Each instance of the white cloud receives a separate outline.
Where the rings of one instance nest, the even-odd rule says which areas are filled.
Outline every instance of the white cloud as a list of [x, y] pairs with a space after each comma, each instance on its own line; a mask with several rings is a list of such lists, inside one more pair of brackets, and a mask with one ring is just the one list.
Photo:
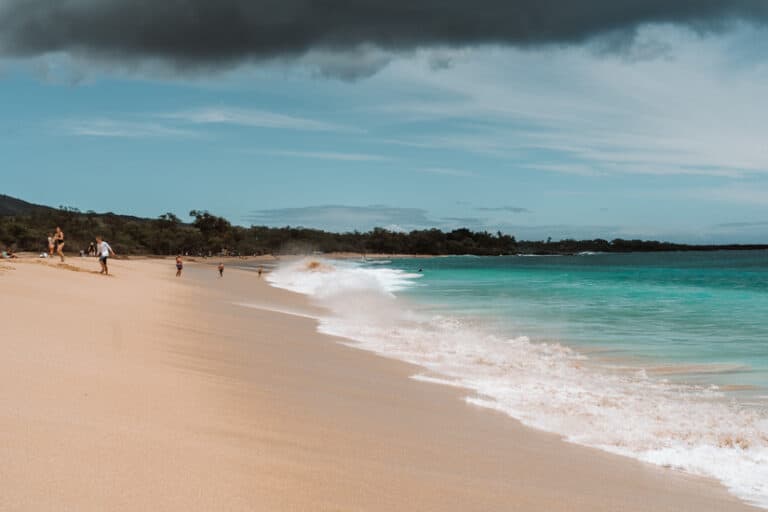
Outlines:
[[301, 151], [283, 150], [266, 150], [257, 152], [261, 154], [312, 159], [345, 161], [384, 161], [390, 159], [385, 156], [375, 154], [355, 153], [333, 152]]
[[[63, 133], [71, 135], [99, 137], [147, 138], [156, 137], [192, 137], [201, 135], [197, 131], [188, 129], [188, 125], [231, 125], [266, 128], [324, 132], [358, 132], [353, 128], [311, 119], [258, 110], [210, 107], [163, 114], [147, 114], [143, 120], [135, 120], [136, 116], [129, 118], [106, 118], [70, 119], [54, 122], [54, 126]], [[276, 152], [274, 154], [343, 160], [379, 160], [384, 158], [377, 155], [325, 152]]]
[[437, 73], [428, 70], [429, 55], [394, 61], [380, 76], [393, 86], [413, 88], [419, 100], [400, 101], [400, 97], [374, 110], [416, 125], [429, 125], [431, 130], [389, 140], [413, 148], [462, 151], [516, 162], [516, 166], [549, 171], [583, 174], [707, 175], [733, 178], [768, 173], [768, 150], [764, 136], [768, 102], [755, 101], [764, 96], [764, 84], [768, 78], [768, 65], [753, 59], [751, 65], [734, 66], [731, 56], [742, 34], [704, 39], [684, 31], [654, 26], [641, 31], [640, 39], [648, 44], [642, 47], [665, 50], [644, 54], [643, 59], [599, 56], [584, 48], [533, 50], [529, 51], [486, 47], [453, 56], [452, 66]]
[[249, 109], [221, 107], [206, 107], [165, 114], [158, 117], [196, 124], [232, 125], [263, 128], [285, 129], [308, 131], [353, 132], [360, 131], [354, 128], [332, 123], [301, 117], [296, 117], [268, 111]]
[[198, 133], [158, 123], [129, 121], [110, 119], [71, 119], [53, 123], [54, 129], [64, 134], [78, 136], [126, 138], [151, 138], [164, 137], [179, 138], [198, 137]]

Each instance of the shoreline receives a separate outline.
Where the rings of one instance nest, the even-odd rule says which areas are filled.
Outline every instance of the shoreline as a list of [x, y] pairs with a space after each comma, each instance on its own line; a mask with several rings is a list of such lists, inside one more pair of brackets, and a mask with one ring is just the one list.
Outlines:
[[0, 272], [3, 289], [0, 308], [14, 313], [3, 323], [0, 440], [7, 448], [0, 476], [5, 483], [0, 509], [18, 510], [93, 510], [178, 509], [195, 510], [628, 510], [756, 510], [733, 497], [718, 483], [562, 441], [557, 436], [530, 429], [506, 415], [464, 403], [465, 390], [414, 381], [420, 368], [348, 346], [348, 341], [319, 334], [316, 321], [300, 315], [317, 316], [317, 310], [304, 297], [271, 287], [251, 272], [228, 268], [220, 280], [208, 264], [190, 262], [182, 279], [176, 280], [167, 260], [111, 260], [112, 278], [90, 274], [98, 267], [95, 259], [70, 258], [66, 266], [17, 260]]
[[[537, 430], [554, 433], [569, 442], [718, 480], [739, 498], [768, 507], [765, 496], [764, 403], [763, 388], [722, 383], [731, 372], [729, 364], [686, 364], [676, 366], [660, 359], [655, 366], [614, 355], [609, 362], [598, 357], [584, 357], [583, 346], [563, 338], [542, 338], [523, 336], [536, 330], [503, 327], [488, 316], [490, 312], [479, 313], [479, 304], [489, 302], [494, 295], [482, 285], [475, 301], [472, 289], [463, 285], [469, 278], [464, 274], [454, 283], [448, 274], [465, 269], [464, 263], [432, 275], [436, 287], [430, 293], [430, 283], [421, 283], [411, 265], [350, 266], [331, 263], [336, 271], [307, 272], [313, 268], [303, 264], [280, 267], [270, 280], [279, 286], [307, 294], [311, 301], [328, 306], [332, 313], [321, 318], [319, 332], [350, 338], [350, 345], [386, 357], [415, 364], [422, 369], [413, 378], [468, 389], [467, 402], [506, 414]], [[751, 392], [764, 404], [734, 402], [735, 394]], [[424, 265], [427, 274], [441, 270], [439, 262]], [[515, 315], [514, 311], [501, 309], [493, 317], [497, 322], [503, 313]], [[478, 270], [497, 268], [477, 261]], [[701, 372], [715, 376], [711, 381], [701, 380]], [[483, 284], [489, 279], [485, 274], [475, 277]]]
[[[677, 253], [682, 254], [696, 252], [768, 252], [768, 246], [717, 246], [710, 248], [694, 247], [690, 249], [678, 249], [647, 251], [616, 251], [546, 252], [522, 252], [511, 254], [425, 254], [344, 252], [314, 253], [272, 253], [255, 255], [225, 256], [215, 254], [210, 256], [182, 255], [185, 262], [202, 263], [214, 260], [228, 262], [261, 262], [272, 267], [281, 261], [308, 258], [317, 258], [333, 260], [378, 260], [459, 258], [463, 257], [480, 258], [521, 257], [576, 257], [610, 255], [628, 255]], [[111, 258], [111, 261], [164, 260], [174, 259], [175, 255], [146, 253], [148, 254], [124, 254]], [[11, 262], [21, 260], [33, 260], [57, 262], [57, 256], [42, 258], [39, 253], [27, 251], [15, 252], [15, 259], [0, 259], [0, 261]], [[83, 256], [73, 253], [65, 253], [66, 260], [96, 260], [96, 256]]]

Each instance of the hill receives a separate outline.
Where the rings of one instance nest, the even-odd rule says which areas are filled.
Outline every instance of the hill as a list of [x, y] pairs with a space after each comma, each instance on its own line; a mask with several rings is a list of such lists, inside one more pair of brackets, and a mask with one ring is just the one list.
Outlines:
[[631, 252], [768, 249], [768, 245], [690, 245], [641, 240], [603, 240], [517, 241], [514, 236], [500, 232], [474, 231], [464, 228], [443, 231], [438, 229], [415, 230], [405, 233], [376, 228], [366, 232], [337, 233], [300, 227], [237, 226], [204, 210], [192, 210], [189, 214], [191, 222], [184, 222], [171, 212], [152, 219], [110, 213], [82, 212], [75, 208], [63, 207], [58, 209], [33, 204], [0, 194], [0, 245], [20, 251], [41, 252], [47, 250], [47, 236], [59, 225], [66, 234], [65, 251], [74, 253], [87, 248], [96, 236], [102, 236], [121, 254], [187, 254], [194, 255], [227, 253], [238, 254], [341, 252], [394, 254], [475, 255], [488, 256], [522, 254], [541, 254], [560, 255], [587, 252]]
[[7, 195], [0, 194], [0, 216], [10, 216], [27, 215], [39, 211], [49, 210], [52, 211], [52, 208], [27, 202]]

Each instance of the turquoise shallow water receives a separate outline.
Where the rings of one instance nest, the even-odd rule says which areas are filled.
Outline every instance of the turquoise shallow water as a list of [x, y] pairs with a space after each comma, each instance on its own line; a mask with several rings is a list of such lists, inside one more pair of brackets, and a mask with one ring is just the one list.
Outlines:
[[272, 285], [309, 295], [327, 311], [318, 318], [319, 331], [348, 340], [355, 347], [416, 364], [415, 379], [467, 388], [466, 402], [506, 413], [529, 426], [560, 435], [563, 439], [662, 466], [718, 479], [736, 495], [768, 510], [768, 252], [730, 252], [587, 255], [567, 257], [458, 257], [385, 261], [295, 261], [281, 265], [266, 277]]
[[409, 271], [424, 270], [417, 285], [402, 293], [432, 310], [477, 319], [506, 335], [530, 337], [534, 341], [559, 342], [586, 353], [592, 360], [640, 366], [667, 378], [729, 386], [733, 393], [746, 399], [766, 398], [768, 391], [768, 251], [720, 251], [712, 252], [610, 254], [546, 257], [459, 257], [393, 260], [388, 266]]

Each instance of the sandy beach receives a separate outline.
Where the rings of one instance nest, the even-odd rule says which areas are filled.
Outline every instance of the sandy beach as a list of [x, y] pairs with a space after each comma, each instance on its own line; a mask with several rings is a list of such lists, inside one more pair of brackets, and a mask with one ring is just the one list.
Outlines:
[[133, 511], [137, 510], [242, 511], [720, 511], [758, 510], [741, 503], [716, 482], [563, 442], [556, 436], [529, 429], [509, 417], [465, 403], [463, 390], [413, 381], [416, 367], [357, 350], [316, 332], [316, 309], [304, 297], [270, 287], [253, 272], [228, 268], [221, 280], [211, 264], [187, 263], [182, 278], [175, 278], [173, 260], [111, 260], [112, 277], [100, 276], [96, 259], [69, 258], [65, 265], [30, 258], [0, 263], [0, 326], [0, 511]]

